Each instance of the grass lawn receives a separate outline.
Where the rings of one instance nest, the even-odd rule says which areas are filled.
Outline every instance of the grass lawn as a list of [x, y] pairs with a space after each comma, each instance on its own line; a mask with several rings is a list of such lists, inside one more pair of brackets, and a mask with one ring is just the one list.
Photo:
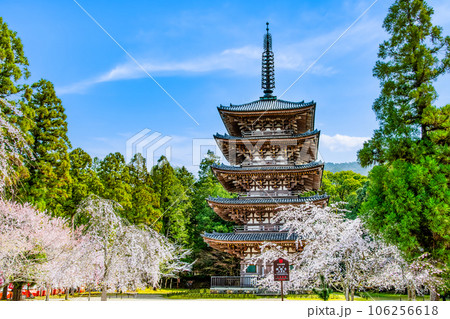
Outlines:
[[[194, 290], [180, 289], [159, 289], [155, 291], [151, 288], [143, 290], [139, 290], [135, 292], [130, 291], [122, 294], [116, 293], [108, 293], [108, 299], [121, 298], [132, 298], [132, 296], [136, 294], [143, 295], [142, 297], [146, 299], [144, 295], [159, 295], [169, 299], [236, 299], [280, 299], [280, 296], [259, 296], [251, 294], [211, 294], [209, 289], [198, 289]], [[401, 294], [370, 292], [361, 292], [355, 295], [355, 301], [407, 301], [407, 295]], [[317, 301], [321, 299], [316, 294], [309, 294], [295, 295], [291, 294], [284, 297], [289, 300]], [[344, 293], [335, 292], [331, 294], [329, 301], [345, 301]], [[69, 296], [69, 301], [80, 297], [88, 297], [88, 293], [76, 293], [72, 296]], [[56, 300], [64, 300], [66, 295], [62, 294], [60, 295], [51, 295], [49, 299]], [[429, 301], [429, 295], [424, 296], [417, 296], [416, 301]], [[100, 292], [91, 292], [91, 298], [99, 298], [101, 294]], [[45, 296], [35, 297], [34, 300], [45, 300]]]
[[[180, 293], [170, 294], [166, 296], [166, 298], [173, 299], [281, 299], [281, 296], [274, 296], [270, 295], [266, 296], [261, 296], [250, 294], [212, 294], [208, 292], [198, 293], [199, 292], [191, 293]], [[321, 300], [319, 297], [313, 294], [307, 294], [303, 295], [286, 295], [284, 299], [293, 300], [316, 301]], [[329, 301], [345, 301], [345, 296], [341, 293], [333, 293], [330, 297]], [[362, 301], [366, 299], [356, 296], [355, 295], [355, 300]]]
[[[358, 294], [366, 300], [373, 301], [404, 301], [408, 300], [408, 296], [404, 294], [383, 293], [373, 292], [363, 292]], [[424, 295], [426, 296], [416, 296], [416, 301], [427, 301], [431, 300], [429, 295]]]
[[[208, 289], [203, 289], [199, 290], [195, 290], [189, 291], [189, 290], [167, 293], [165, 297], [171, 299], [271, 299], [282, 298], [279, 296], [261, 296], [241, 294], [211, 294]], [[407, 295], [387, 293], [369, 292], [363, 292], [355, 295], [354, 300], [357, 301], [407, 301]], [[316, 294], [305, 294], [303, 295], [289, 295], [285, 296], [286, 299], [293, 300], [316, 301], [321, 300]], [[345, 301], [345, 297], [343, 293], [335, 292], [331, 294], [329, 301]], [[417, 296], [416, 300], [420, 301], [424, 300], [429, 302], [429, 296]]]
[[139, 290], [138, 288], [137, 293], [140, 294], [156, 294], [163, 295], [175, 293], [186, 293], [190, 291], [186, 289], [161, 289], [153, 290], [152, 288], [148, 288], [144, 290]]

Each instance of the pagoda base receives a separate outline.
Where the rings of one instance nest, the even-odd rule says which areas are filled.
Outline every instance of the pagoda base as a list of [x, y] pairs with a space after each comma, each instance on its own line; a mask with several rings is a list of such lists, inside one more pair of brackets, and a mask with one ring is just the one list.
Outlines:
[[263, 276], [272, 271], [272, 265], [263, 265], [262, 262], [258, 263], [251, 263], [250, 258], [261, 253], [261, 245], [265, 242], [271, 242], [283, 248], [288, 253], [294, 253], [302, 250], [303, 243], [299, 243], [295, 234], [290, 234], [287, 232], [265, 232], [249, 231], [247, 232], [223, 233], [204, 233], [202, 236], [204, 240], [210, 247], [233, 255], [241, 259], [241, 276], [249, 276], [254, 275], [259, 276]]
[[234, 293], [238, 294], [255, 293], [257, 290], [256, 281], [258, 277], [254, 275], [248, 276], [211, 276], [211, 285], [210, 287], [211, 293]]

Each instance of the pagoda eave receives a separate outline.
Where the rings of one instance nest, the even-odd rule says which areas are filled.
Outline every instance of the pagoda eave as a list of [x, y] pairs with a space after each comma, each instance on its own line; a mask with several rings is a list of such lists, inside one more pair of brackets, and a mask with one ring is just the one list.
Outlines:
[[[209, 237], [212, 235], [235, 235], [239, 236], [241, 234], [226, 234], [222, 233], [210, 234], [206, 233], [202, 235], [203, 239], [209, 246], [213, 248], [224, 252], [229, 253], [239, 258], [244, 258], [258, 254], [261, 252], [261, 245], [265, 242], [269, 241], [278, 245], [286, 248], [288, 252], [296, 252], [301, 251], [304, 244], [305, 244], [302, 240], [297, 241], [296, 239], [286, 239], [276, 240], [272, 239], [262, 240], [221, 240]], [[283, 233], [287, 236], [287, 233]]]
[[[282, 157], [292, 165], [298, 165], [315, 161], [317, 158], [320, 131], [316, 130], [293, 136], [278, 136], [274, 135], [270, 136], [235, 137], [217, 134], [214, 137], [218, 146], [229, 163], [233, 165], [239, 165], [249, 163], [254, 163], [256, 155], [265, 158], [268, 154], [272, 159]], [[276, 159], [269, 162], [275, 163]], [[266, 164], [264, 160], [260, 160]]]
[[223, 219], [229, 221], [242, 225], [247, 223], [251, 220], [270, 222], [279, 210], [286, 206], [299, 206], [304, 204], [307, 202], [323, 207], [327, 205], [329, 198], [327, 195], [314, 195], [316, 196], [292, 198], [245, 198], [241, 199], [237, 198], [208, 198], [207, 201], [209, 205], [214, 211], [218, 215]]
[[233, 136], [243, 136], [244, 133], [250, 131], [259, 124], [276, 119], [281, 122], [285, 120], [287, 124], [290, 119], [290, 124], [288, 128], [293, 130], [295, 134], [300, 134], [305, 132], [314, 130], [315, 109], [316, 105], [314, 101], [305, 105], [295, 105], [292, 107], [280, 107], [275, 109], [260, 107], [259, 108], [230, 106], [231, 107], [218, 107], [218, 110], [224, 124], [229, 134]]
[[277, 196], [278, 192], [282, 197], [282, 193], [295, 195], [291, 192], [317, 191], [321, 185], [321, 181], [324, 164], [312, 163], [299, 166], [286, 166], [254, 167], [236, 167], [221, 165], [212, 165], [211, 169], [222, 185], [227, 191], [241, 194], [253, 191], [262, 192], [268, 196]]

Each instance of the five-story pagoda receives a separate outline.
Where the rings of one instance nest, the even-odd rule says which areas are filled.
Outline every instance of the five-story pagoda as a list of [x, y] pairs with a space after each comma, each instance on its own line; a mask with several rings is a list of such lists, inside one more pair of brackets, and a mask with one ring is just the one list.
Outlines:
[[305, 192], [319, 190], [324, 164], [317, 160], [320, 131], [314, 129], [315, 110], [316, 106], [315, 102], [291, 102], [278, 99], [272, 94], [275, 87], [274, 68], [274, 56], [272, 50], [272, 39], [267, 25], [267, 32], [264, 36], [264, 49], [262, 57], [262, 86], [265, 94], [259, 100], [241, 105], [219, 106], [218, 110], [228, 133], [223, 135], [217, 133], [214, 137], [223, 154], [231, 165], [214, 165], [210, 168], [227, 191], [239, 194], [237, 198], [208, 198], [208, 203], [221, 218], [238, 224], [233, 233], [203, 233], [203, 239], [211, 247], [234, 255], [241, 258], [241, 276], [250, 275], [263, 275], [270, 271], [270, 265], [251, 265], [246, 258], [259, 253], [261, 244], [268, 241], [283, 246], [289, 253], [301, 249], [295, 242], [297, 238], [286, 231], [280, 231], [282, 225], [273, 223], [272, 219], [281, 205], [300, 205], [306, 202], [312, 202], [318, 205], [326, 205], [328, 197], [323, 195], [304, 197], [300, 196]]

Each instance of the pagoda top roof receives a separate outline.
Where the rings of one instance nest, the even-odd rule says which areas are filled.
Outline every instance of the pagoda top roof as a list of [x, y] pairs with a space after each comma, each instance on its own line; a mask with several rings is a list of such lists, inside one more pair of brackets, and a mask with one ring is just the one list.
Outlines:
[[218, 110], [242, 112], [255, 111], [261, 111], [284, 110], [304, 108], [316, 105], [315, 101], [307, 102], [302, 101], [300, 102], [292, 102], [278, 99], [274, 98], [262, 98], [258, 100], [249, 103], [243, 104], [230, 104], [229, 106], [219, 105]]
[[330, 197], [326, 195], [316, 195], [307, 197], [289, 198], [266, 198], [268, 197], [260, 198], [246, 198], [248, 197], [240, 198], [228, 198], [214, 197], [216, 198], [210, 196], [207, 200], [213, 202], [224, 204], [276, 204], [280, 205], [287, 204], [302, 203], [311, 202], [328, 199]]
[[301, 165], [279, 166], [245, 166], [243, 167], [239, 166], [235, 166], [220, 164], [221, 165], [216, 164], [212, 164], [210, 168], [222, 169], [220, 170], [239, 171], [243, 171], [266, 170], [288, 170], [305, 169], [312, 168], [324, 165], [325, 164], [321, 161], [315, 161], [313, 162]]
[[299, 237], [295, 234], [290, 234], [287, 232], [254, 232], [240, 233], [215, 233], [217, 232], [209, 233], [205, 233], [201, 236], [213, 240], [230, 242], [241, 241], [257, 242], [264, 241], [295, 241]]
[[304, 133], [293, 135], [272, 135], [252, 136], [245, 137], [239, 136], [233, 136], [226, 134], [221, 134], [217, 133], [213, 135], [215, 136], [213, 137], [221, 139], [226, 139], [230, 140], [231, 139], [235, 140], [260, 139], [277, 139], [296, 138], [308, 136], [312, 136], [320, 132], [321, 131], [316, 129], [312, 131], [308, 131]]

